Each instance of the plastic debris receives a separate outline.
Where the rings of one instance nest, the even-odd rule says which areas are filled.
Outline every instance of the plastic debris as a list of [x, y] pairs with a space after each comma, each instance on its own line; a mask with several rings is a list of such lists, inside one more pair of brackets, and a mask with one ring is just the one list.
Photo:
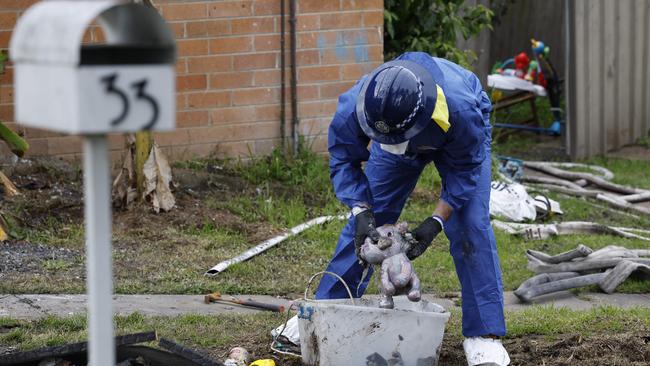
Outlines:
[[546, 217], [550, 214], [563, 214], [559, 203], [547, 197], [540, 195], [533, 198], [527, 193], [526, 189], [523, 185], [516, 183], [506, 183], [498, 181], [492, 181], [489, 206], [490, 215], [494, 217], [501, 217], [513, 222], [532, 221], [541, 217]]

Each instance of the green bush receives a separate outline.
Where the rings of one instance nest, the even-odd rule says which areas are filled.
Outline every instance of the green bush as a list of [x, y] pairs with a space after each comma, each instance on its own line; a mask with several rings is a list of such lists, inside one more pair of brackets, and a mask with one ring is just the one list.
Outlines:
[[470, 50], [461, 50], [456, 46], [460, 36], [466, 40], [475, 35], [485, 28], [492, 28], [491, 24], [494, 13], [484, 5], [466, 5], [464, 0], [385, 0], [384, 11], [385, 24], [384, 49], [386, 59], [391, 59], [400, 54], [407, 51], [422, 51], [436, 56], [441, 57], [468, 67], [476, 57], [475, 53]]

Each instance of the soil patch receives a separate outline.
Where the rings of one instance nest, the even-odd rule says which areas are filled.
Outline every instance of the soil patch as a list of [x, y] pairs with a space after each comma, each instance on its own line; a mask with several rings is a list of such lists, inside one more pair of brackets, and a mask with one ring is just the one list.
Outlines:
[[[594, 335], [590, 336], [570, 335], [559, 335], [552, 338], [537, 336], [504, 339], [504, 344], [511, 358], [511, 365], [579, 366], [610, 366], [614, 365], [643, 366], [650, 364], [650, 334], [623, 333], [614, 335]], [[462, 338], [446, 336], [444, 341], [439, 361], [439, 365], [452, 366], [467, 366], [462, 345]], [[255, 358], [275, 358], [279, 365], [290, 366], [297, 366], [302, 365], [299, 359], [286, 356], [279, 356], [268, 352], [268, 344], [251, 343], [241, 345], [248, 349]], [[221, 360], [228, 350], [205, 350], [214, 358]]]

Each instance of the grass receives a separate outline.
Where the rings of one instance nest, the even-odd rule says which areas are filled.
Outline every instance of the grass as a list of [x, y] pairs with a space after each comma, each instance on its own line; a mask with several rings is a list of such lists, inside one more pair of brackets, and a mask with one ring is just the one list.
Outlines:
[[[267, 346], [270, 342], [269, 330], [284, 321], [286, 315], [274, 313], [262, 313], [251, 315], [187, 315], [171, 317], [149, 317], [136, 312], [127, 316], [115, 316], [115, 323], [117, 334], [126, 334], [145, 331], [156, 330], [159, 336], [172, 339], [187, 346], [198, 348], [219, 359], [223, 359], [227, 351], [235, 345], [244, 347], [251, 351], [254, 357], [264, 357], [268, 351]], [[598, 307], [584, 311], [578, 311], [562, 308], [534, 306], [521, 311], [511, 311], [506, 313], [508, 332], [506, 339], [533, 336], [544, 336], [549, 337], [565, 334], [579, 334], [583, 336], [615, 332], [634, 332], [647, 333], [650, 329], [650, 308], [621, 309], [612, 307]], [[5, 329], [0, 334], [0, 344], [20, 350], [28, 350], [42, 347], [82, 341], [86, 339], [86, 318], [83, 314], [65, 317], [47, 316], [38, 320], [28, 321], [0, 317], [0, 329]], [[460, 336], [460, 313], [454, 310], [447, 326], [447, 334], [453, 340]]]
[[[134, 228], [116, 229], [114, 238], [115, 288], [118, 293], [164, 293], [197, 294], [215, 291], [237, 294], [246, 293], [292, 296], [303, 292], [308, 277], [327, 265], [345, 221], [335, 221], [314, 227], [245, 262], [233, 266], [214, 278], [203, 277], [203, 273], [218, 262], [232, 257], [285, 229], [317, 216], [345, 212], [345, 208], [335, 199], [329, 180], [327, 160], [306, 150], [294, 158], [277, 152], [267, 157], [253, 158], [246, 164], [242, 161], [216, 161], [202, 160], [179, 163], [175, 166], [203, 172], [208, 166], [217, 164], [229, 174], [239, 177], [256, 188], [250, 193], [206, 195], [199, 204], [209, 209], [225, 210], [242, 222], [245, 227], [224, 225], [218, 218], [206, 217], [197, 219], [203, 223], [185, 228], [172, 224], [154, 232]], [[534, 249], [556, 254], [584, 243], [595, 250], [611, 244], [635, 248], [648, 248], [648, 242], [603, 235], [572, 235], [528, 242], [497, 230], [495, 234], [500, 255], [505, 290], [513, 290], [533, 274], [526, 269], [525, 249]], [[82, 263], [59, 260], [48, 260], [44, 264], [48, 276], [32, 276], [25, 274], [0, 282], [0, 293], [84, 292]], [[440, 235], [426, 254], [414, 263], [425, 291], [439, 295], [460, 290], [446, 236]], [[549, 193], [550, 198], [559, 200], [566, 214], [561, 218], [551, 218], [546, 221], [594, 221], [611, 225], [650, 228], [650, 218], [635, 218], [601, 207], [594, 207], [590, 201]], [[441, 181], [433, 165], [425, 169], [412, 197], [408, 201], [401, 218], [413, 226], [432, 212], [439, 195]], [[79, 224], [65, 224], [51, 222], [42, 230], [26, 230], [26, 239], [31, 242], [81, 249], [83, 245], [83, 227]], [[616, 182], [650, 188], [650, 163], [637, 161], [599, 157], [586, 162], [602, 165], [614, 172]], [[650, 292], [650, 282], [631, 279], [618, 289], [623, 292]], [[183, 212], [172, 212], [160, 218], [167, 221]], [[510, 146], [498, 145], [505, 153]], [[369, 292], [377, 292], [374, 283]]]

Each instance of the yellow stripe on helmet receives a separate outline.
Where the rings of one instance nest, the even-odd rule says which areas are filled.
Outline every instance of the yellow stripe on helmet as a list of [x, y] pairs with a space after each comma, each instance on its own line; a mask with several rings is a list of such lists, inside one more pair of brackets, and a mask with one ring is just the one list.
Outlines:
[[432, 118], [439, 126], [444, 132], [448, 131], [451, 125], [449, 121], [449, 114], [448, 107], [444, 93], [442, 89], [439, 85], [436, 85], [437, 89], [437, 99], [435, 107], [432, 116]]

